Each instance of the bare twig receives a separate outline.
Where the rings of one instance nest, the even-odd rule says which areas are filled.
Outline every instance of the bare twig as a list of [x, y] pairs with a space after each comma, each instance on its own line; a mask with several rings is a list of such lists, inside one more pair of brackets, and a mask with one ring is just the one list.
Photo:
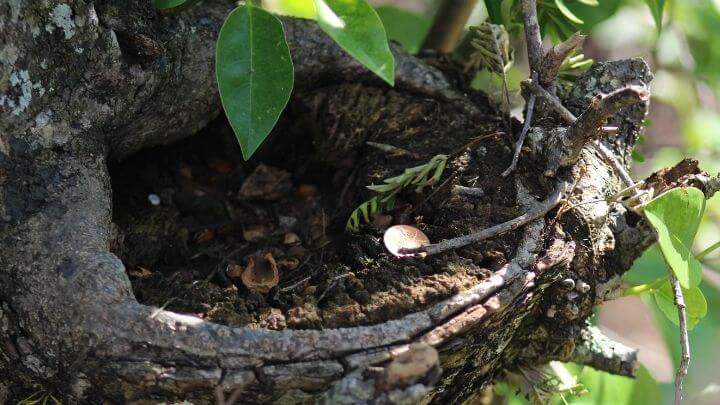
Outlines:
[[625, 169], [621, 163], [616, 159], [612, 151], [611, 151], [604, 145], [598, 140], [594, 140], [592, 144], [591, 144], [595, 149], [603, 158], [608, 164], [610, 164], [619, 176], [627, 186], [632, 186], [635, 184], [633, 179]]
[[[586, 116], [584, 112], [580, 117], [587, 121], [580, 126], [586, 130], [592, 126], [589, 133], [594, 133], [599, 126], [603, 133], [612, 133], [616, 131], [616, 127], [600, 127], [606, 119], [622, 107], [640, 101], [647, 101], [648, 93], [643, 87], [631, 86], [616, 91], [605, 96], [596, 96], [588, 109], [595, 111]], [[530, 81], [527, 85], [532, 93], [537, 95], [545, 104], [558, 114], [562, 119], [579, 133], [578, 124], [578, 118], [562, 105], [558, 98], [534, 81]], [[596, 140], [591, 144], [598, 152], [615, 170], [628, 187], [634, 185], [634, 181], [619, 161], [615, 158], [614, 154], [598, 141]], [[580, 150], [585, 143], [583, 141]]]
[[645, 87], [632, 85], [614, 91], [605, 95], [597, 95], [593, 97], [588, 107], [569, 128], [569, 137], [572, 139], [581, 139], [586, 140], [590, 134], [596, 133], [602, 126], [608, 118], [624, 107], [630, 105], [649, 100], [649, 94]]
[[[537, 15], [536, 0], [523, 0], [522, 6], [529, 65], [530, 65], [532, 81], [537, 82], [543, 58], [542, 53], [542, 42]], [[515, 170], [526, 136], [529, 130], [532, 119], [536, 98], [535, 94], [531, 94], [528, 99], [524, 124], [520, 134], [514, 146], [514, 152], [512, 160], [509, 166], [501, 175], [505, 177]]]
[[522, 0], [522, 11], [524, 18], [524, 22], [529, 64], [531, 71], [539, 74], [543, 58], [542, 53], [542, 40], [538, 21], [537, 12], [536, 0]]
[[480, 197], [485, 194], [483, 189], [475, 187], [467, 187], [459, 185], [455, 185], [452, 189], [453, 194], [470, 196], [475, 197]]
[[441, 5], [433, 20], [433, 24], [422, 45], [422, 50], [436, 50], [443, 53], [451, 53], [455, 48], [464, 30], [465, 24], [470, 16], [477, 0], [444, 0]]
[[542, 101], [560, 116], [560, 118], [568, 124], [574, 123], [578, 118], [566, 108], [565, 108], [557, 97], [546, 90], [535, 81], [528, 82], [523, 82], [523, 84]]
[[671, 272], [669, 279], [672, 287], [675, 304], [678, 311], [678, 315], [680, 332], [681, 360], [675, 379], [675, 405], [680, 405], [682, 398], [682, 388], [683, 380], [687, 373], [690, 360], [690, 350], [689, 345], [687, 323], [684, 299], [681, 287], [676, 277]]
[[535, 94], [530, 94], [528, 101], [526, 115], [524, 124], [518, 139], [514, 146], [514, 151], [513, 158], [509, 166], [502, 174], [503, 178], [504, 177], [508, 176], [511, 172], [515, 170], [525, 139], [529, 130], [536, 98]]
[[540, 85], [547, 88], [551, 88], [559, 72], [560, 67], [567, 56], [576, 48], [582, 44], [586, 37], [579, 32], [576, 32], [565, 41], [551, 48], [545, 55], [542, 61], [539, 73], [539, 81]]
[[401, 249], [400, 253], [408, 254], [419, 253], [423, 252], [432, 255], [459, 248], [517, 229], [525, 224], [543, 216], [553, 209], [561, 201], [568, 183], [562, 182], [556, 191], [544, 201], [542, 201], [522, 215], [513, 219], [480, 231], [466, 235], [442, 241], [438, 243], [428, 245], [415, 249]]

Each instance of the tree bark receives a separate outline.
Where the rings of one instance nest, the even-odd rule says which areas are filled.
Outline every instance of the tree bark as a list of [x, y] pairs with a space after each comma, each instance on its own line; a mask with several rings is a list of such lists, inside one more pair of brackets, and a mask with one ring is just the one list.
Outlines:
[[[123, 263], [108, 250], [111, 242], [111, 189], [106, 162], [123, 158], [143, 148], [168, 143], [193, 134], [221, 112], [213, 74], [214, 40], [233, 2], [206, 2], [178, 13], [158, 13], [148, 1], [0, 1], [0, 248], [0, 400], [22, 399], [37, 384], [72, 403], [126, 402], [159, 399], [212, 403], [220, 396], [241, 395], [243, 402], [298, 402], [302, 401], [404, 403], [424, 397], [435, 403], [468, 400], [505, 371], [556, 359], [581, 361], [613, 372], [631, 374], [635, 358], [624, 349], [620, 360], [593, 353], [585, 319], [619, 284], [619, 277], [653, 239], [646, 226], [619, 204], [601, 203], [578, 207], [557, 220], [554, 211], [513, 232], [518, 245], [506, 265], [471, 288], [405, 316], [377, 324], [338, 329], [269, 331], [223, 326], [139, 304], [134, 297]], [[403, 96], [409, 105], [429, 103], [457, 118], [446, 130], [478, 130], [489, 117], [487, 105], [437, 69], [396, 49], [397, 87], [391, 91], [336, 46], [310, 21], [283, 20], [296, 71], [296, 98], [302, 102], [335, 87], [354, 90], [336, 93], [332, 104], [351, 112], [358, 95], [375, 91]], [[519, 213], [525, 212], [550, 193], [561, 180], [577, 181], [572, 194], [579, 200], [601, 199], [623, 188], [614, 170], [589, 148], [582, 149], [578, 161], [559, 171], [556, 178], [544, 178], [545, 140], [564, 134], [567, 129], [548, 116], [542, 127], [533, 127], [529, 137], [531, 152], [504, 185]], [[652, 78], [646, 64], [639, 59], [598, 64], [576, 83], [566, 104], [577, 116], [588, 108], [593, 97], [630, 85], [646, 86]], [[606, 142], [625, 163], [648, 105], [641, 100], [614, 113], [609, 122], [620, 124], [620, 136]], [[426, 352], [427, 345], [440, 352], [439, 363], [398, 380], [390, 371], [398, 358]], [[321, 143], [334, 135], [327, 103], [313, 107], [322, 118], [316, 147], [333, 163], [332, 148]], [[451, 171], [476, 170], [478, 176], [500, 175], [508, 160], [480, 170], [456, 165]], [[366, 116], [347, 114], [341, 125], [369, 130]]]

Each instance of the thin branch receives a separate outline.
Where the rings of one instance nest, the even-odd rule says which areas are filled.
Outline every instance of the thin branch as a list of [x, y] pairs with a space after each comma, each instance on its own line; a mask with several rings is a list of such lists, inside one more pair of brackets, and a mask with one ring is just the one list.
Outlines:
[[[617, 90], [605, 96], [596, 96], [588, 110], [594, 109], [594, 113], [584, 114], [580, 117], [587, 121], [577, 125], [578, 118], [562, 105], [558, 98], [546, 90], [536, 82], [532, 81], [526, 84], [533, 94], [537, 95], [544, 103], [554, 111], [568, 124], [578, 132], [578, 125], [582, 126], [585, 130], [594, 123], [598, 124], [591, 129], [589, 133], [594, 133], [597, 127], [601, 126], [608, 117], [612, 115], [619, 109], [626, 105], [641, 101], [646, 101], [650, 94], [643, 87], [632, 86]], [[626, 185], [630, 186], [634, 185], [634, 181], [619, 161], [615, 158], [614, 154], [601, 143], [596, 140], [591, 144], [598, 152], [615, 170]], [[601, 127], [601, 131], [605, 133], [611, 133], [615, 131], [615, 127]], [[582, 142], [581, 148], [586, 143]]]
[[611, 151], [604, 145], [598, 140], [594, 140], [591, 145], [603, 158], [607, 163], [611, 165], [619, 176], [628, 187], [633, 186], [635, 182], [623, 166], [616, 158], [612, 151]]
[[467, 187], [459, 185], [455, 185], [452, 189], [452, 193], [458, 195], [463, 195], [475, 197], [482, 197], [485, 193], [483, 189], [475, 187]]
[[509, 166], [502, 174], [503, 177], [507, 177], [511, 172], [515, 170], [525, 139], [529, 130], [536, 98], [535, 94], [531, 94], [529, 97], [528, 102], [524, 125], [517, 141], [514, 146], [514, 151], [513, 158]]
[[538, 21], [537, 12], [536, 0], [522, 0], [522, 11], [524, 19], [524, 23], [528, 57], [529, 65], [532, 72], [539, 73], [543, 57], [542, 54], [542, 40]]
[[512, 231], [530, 222], [543, 216], [553, 209], [561, 201], [568, 183], [562, 182], [556, 191], [544, 201], [542, 201], [522, 215], [513, 219], [477, 232], [428, 245], [415, 249], [401, 249], [400, 253], [406, 254], [421, 253], [432, 255], [459, 248]]
[[575, 49], [582, 44], [586, 37], [579, 32], [576, 32], [565, 41], [551, 48], [545, 55], [542, 61], [539, 73], [539, 82], [541, 86], [549, 88], [552, 86], [559, 72], [561, 65], [568, 55]]
[[477, 0], [444, 0], [434, 18], [433, 24], [422, 45], [422, 50], [435, 50], [444, 53], [451, 53], [457, 45], [464, 31], [465, 24], [470, 16], [476, 4]]
[[675, 379], [675, 405], [680, 405], [682, 398], [682, 388], [683, 380], [687, 373], [690, 360], [690, 353], [685, 305], [681, 285], [672, 272], [669, 277], [673, 292], [675, 304], [678, 311], [678, 315], [680, 332], [681, 360]]
[[636, 369], [639, 365], [637, 358], [638, 350], [630, 348], [609, 338], [598, 328], [593, 326], [589, 326], [581, 332], [581, 339], [575, 347], [569, 359], [563, 359], [590, 366], [596, 369], [623, 376], [634, 377]]
[[578, 118], [566, 108], [565, 108], [557, 97], [546, 90], [535, 81], [531, 81], [529, 82], [524, 82], [523, 85], [526, 85], [531, 92], [535, 94], [548, 106], [560, 116], [560, 118], [568, 124], [573, 124]]

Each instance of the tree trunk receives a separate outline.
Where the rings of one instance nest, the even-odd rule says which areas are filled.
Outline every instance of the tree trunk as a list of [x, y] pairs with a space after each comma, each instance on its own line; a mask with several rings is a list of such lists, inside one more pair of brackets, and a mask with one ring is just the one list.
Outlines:
[[[364, 320], [338, 329], [277, 331], [227, 327], [137, 303], [121, 260], [111, 253], [111, 190], [107, 163], [154, 145], [167, 144], [196, 133], [221, 112], [213, 72], [214, 44], [219, 27], [233, 2], [205, 2], [177, 13], [159, 13], [146, 1], [0, 1], [0, 247], [0, 402], [21, 399], [39, 388], [74, 403], [188, 400], [204, 404], [234, 394], [246, 402], [413, 402], [423, 397], [434, 403], [469, 400], [502, 373], [542, 364], [554, 359], [579, 361], [608, 371], [630, 375], [635, 364], [635, 352], [602, 339], [585, 323], [592, 310], [620, 285], [619, 277], [653, 239], [643, 221], [619, 204], [600, 203], [583, 206], [558, 216], [557, 210], [499, 238], [506, 256], [494, 270], [439, 301], [422, 301], [395, 319], [385, 313], [366, 313]], [[395, 49], [398, 85], [391, 90], [347, 56], [311, 22], [284, 19], [284, 26], [297, 72], [293, 108], [316, 116], [314, 149], [329, 166], [342, 166], [349, 155], [362, 170], [355, 182], [360, 186], [426, 160], [435, 153], [450, 153], [472, 137], [503, 129], [503, 121], [482, 96], [463, 88], [461, 79]], [[447, 173], [460, 179], [477, 177], [481, 188], [495, 193], [475, 205], [470, 198], [453, 202], [451, 214], [436, 214], [431, 225], [436, 239], [458, 236], [469, 229], [479, 229], [526, 212], [564, 183], [574, 183], [575, 201], [602, 199], [624, 187], [616, 174], [590, 147], [551, 177], [542, 175], [558, 151], [546, 147], [567, 132], [550, 111], [542, 111], [517, 171], [508, 178], [499, 177], [511, 160], [511, 135], [501, 135], [481, 149], [476, 145], [453, 157]], [[596, 64], [575, 85], [564, 103], [577, 115], [586, 110], [592, 97], [632, 84], [644, 86], [652, 79], [646, 63], [638, 59]], [[609, 119], [620, 127], [620, 135], [604, 142], [626, 163], [648, 105], [642, 102], [621, 109]], [[368, 140], [398, 144], [417, 155], [390, 162], [362, 149]], [[463, 252], [407, 262], [403, 266], [470, 266]], [[423, 368], [424, 354], [439, 352], [439, 360]], [[392, 370], [404, 362], [414, 366], [401, 377]], [[582, 134], [586, 143], [596, 134]]]

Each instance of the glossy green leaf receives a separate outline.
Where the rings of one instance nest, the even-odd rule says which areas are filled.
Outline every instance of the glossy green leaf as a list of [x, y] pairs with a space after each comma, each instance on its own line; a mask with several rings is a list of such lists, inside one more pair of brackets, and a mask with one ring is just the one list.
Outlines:
[[156, 8], [162, 10], [170, 9], [178, 7], [186, 3], [189, 0], [154, 0], [153, 3], [155, 7]]
[[[703, 318], [707, 313], [707, 303], [703, 294], [697, 286], [690, 289], [683, 289], [683, 296], [686, 308], [687, 325], [689, 330], [692, 330], [702, 317]], [[669, 280], [659, 288], [654, 295], [658, 307], [667, 318], [676, 325], [679, 325], [677, 308], [675, 305], [671, 286]]]
[[293, 67], [281, 22], [275, 17], [262, 9], [249, 5], [238, 7], [229, 14], [220, 31], [216, 47], [216, 75], [223, 107], [241, 147], [244, 159], [249, 159], [272, 130], [289, 99], [294, 79]]
[[263, 4], [263, 7], [269, 11], [277, 14], [309, 19], [315, 19], [316, 11], [314, 0], [275, 0]]
[[650, 10], [656, 25], [659, 32], [662, 27], [663, 10], [664, 8], [665, 0], [645, 0], [645, 2], [648, 6]]
[[688, 289], [699, 286], [702, 276], [702, 269], [700, 264], [691, 252], [692, 243], [697, 232], [705, 207], [705, 196], [699, 189], [691, 187], [689, 188], [677, 188], [665, 193], [651, 201], [646, 205], [643, 211], [650, 224], [656, 231], [660, 248], [667, 263], [684, 288]]
[[378, 15], [365, 0], [315, 0], [316, 12], [316, 18], [322, 30], [326, 32], [339, 46], [365, 66], [388, 83], [394, 86], [394, 57], [390, 51], [384, 27]]
[[575, 15], [566, 5], [564, 1], [565, 0], [555, 0], [555, 4], [563, 15], [569, 20], [577, 24], [583, 24], [583, 20], [582, 20]]
[[432, 24], [431, 20], [424, 16], [405, 10], [396, 7], [386, 6], [376, 7], [376, 11], [384, 26], [389, 40], [397, 41], [403, 48], [410, 53], [414, 54], [419, 51], [423, 41]]

